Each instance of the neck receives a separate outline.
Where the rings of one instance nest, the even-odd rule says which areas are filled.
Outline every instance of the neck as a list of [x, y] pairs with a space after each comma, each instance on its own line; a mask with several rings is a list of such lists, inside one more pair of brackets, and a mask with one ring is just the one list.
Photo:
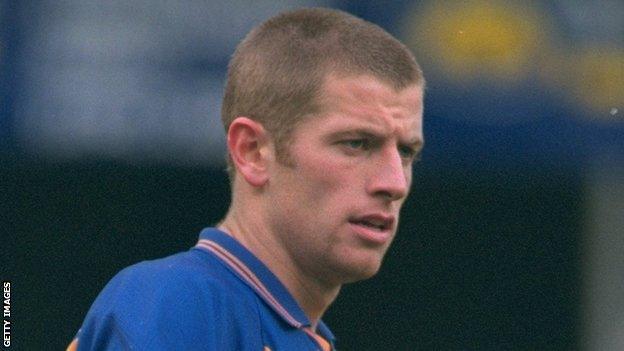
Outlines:
[[274, 234], [270, 230], [268, 225], [261, 220], [262, 216], [257, 215], [262, 212], [248, 211], [238, 211], [234, 203], [223, 222], [219, 225], [219, 229], [229, 234], [249, 250], [273, 272], [296, 300], [308, 318], [315, 329], [324, 312], [335, 299], [339, 293], [340, 285], [326, 283], [321, 280], [301, 270]]

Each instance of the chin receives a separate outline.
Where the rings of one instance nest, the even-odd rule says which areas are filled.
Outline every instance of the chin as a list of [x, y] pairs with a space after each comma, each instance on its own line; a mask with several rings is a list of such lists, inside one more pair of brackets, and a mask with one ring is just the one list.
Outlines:
[[364, 262], [351, 262], [350, 264], [346, 264], [335, 271], [340, 272], [340, 279], [342, 283], [351, 283], [359, 281], [368, 279], [372, 277], [377, 274], [381, 266], [381, 260], [377, 259], [373, 260], [371, 259]]
[[360, 281], [366, 280], [373, 277], [379, 271], [377, 270], [373, 271], [361, 272], [358, 272], [354, 274], [350, 274], [342, 279], [342, 284], [352, 283]]

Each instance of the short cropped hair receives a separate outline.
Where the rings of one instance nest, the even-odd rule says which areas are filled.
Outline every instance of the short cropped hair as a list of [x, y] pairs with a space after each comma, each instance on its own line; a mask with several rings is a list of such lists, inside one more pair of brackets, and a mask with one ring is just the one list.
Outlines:
[[[350, 75], [368, 74], [390, 85], [398, 91], [413, 84], [424, 84], [424, 79], [420, 68], [409, 49], [380, 27], [342, 11], [322, 8], [311, 8], [282, 13], [266, 21], [251, 31], [238, 46], [230, 62], [222, 107], [222, 121], [227, 135], [231, 122], [239, 116], [245, 116], [261, 123], [275, 143], [277, 160], [285, 164], [291, 164], [287, 146], [291, 135], [297, 124], [305, 118], [321, 112], [320, 94], [325, 78], [331, 73]], [[236, 172], [228, 156], [228, 171], [232, 180]]]

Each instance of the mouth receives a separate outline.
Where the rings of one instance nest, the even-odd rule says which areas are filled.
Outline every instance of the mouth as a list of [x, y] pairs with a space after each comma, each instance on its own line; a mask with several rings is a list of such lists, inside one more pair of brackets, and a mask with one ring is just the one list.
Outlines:
[[349, 224], [358, 237], [368, 243], [376, 245], [382, 245], [388, 242], [392, 237], [395, 220], [393, 216], [391, 216], [380, 214], [373, 214], [364, 216], [354, 217], [349, 219]]

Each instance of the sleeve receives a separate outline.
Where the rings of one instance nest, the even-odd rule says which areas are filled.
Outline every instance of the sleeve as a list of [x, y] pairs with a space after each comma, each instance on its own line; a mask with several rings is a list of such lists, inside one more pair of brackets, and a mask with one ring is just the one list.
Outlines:
[[88, 350], [136, 350], [137, 348], [129, 342], [124, 332], [111, 316], [96, 322], [95, 318], [91, 318], [87, 324], [86, 322], [84, 327], [80, 329], [77, 336], [71, 344], [75, 344], [75, 351]]
[[[122, 350], [216, 350], [222, 351], [233, 350], [261, 349], [261, 336], [249, 331], [261, 329], [252, 317], [258, 313], [236, 302], [236, 297], [212, 278], [198, 281], [196, 272], [191, 276], [183, 271], [155, 269], [146, 269], [134, 266], [119, 273], [102, 291], [89, 311], [81, 328], [77, 334], [77, 351]], [[240, 314], [247, 315], [247, 318], [240, 318]]]

